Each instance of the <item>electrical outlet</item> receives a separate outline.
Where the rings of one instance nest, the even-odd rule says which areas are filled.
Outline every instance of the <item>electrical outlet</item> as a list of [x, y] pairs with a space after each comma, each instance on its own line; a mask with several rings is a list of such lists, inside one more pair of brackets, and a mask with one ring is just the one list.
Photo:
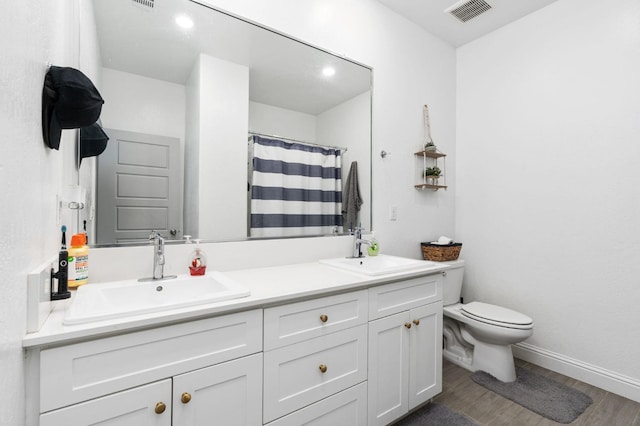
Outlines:
[[389, 209], [389, 220], [392, 221], [396, 221], [397, 219], [397, 211], [398, 207], [395, 205], [391, 205]]

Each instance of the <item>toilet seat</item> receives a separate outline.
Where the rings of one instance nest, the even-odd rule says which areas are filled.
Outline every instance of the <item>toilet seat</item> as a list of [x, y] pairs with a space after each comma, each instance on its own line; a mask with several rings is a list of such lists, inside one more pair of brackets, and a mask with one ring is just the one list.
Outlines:
[[533, 325], [533, 320], [529, 317], [521, 313], [505, 308], [498, 306], [480, 302], [473, 302], [462, 305], [460, 311], [462, 315], [468, 318], [485, 323], [501, 327], [524, 330], [532, 329]]

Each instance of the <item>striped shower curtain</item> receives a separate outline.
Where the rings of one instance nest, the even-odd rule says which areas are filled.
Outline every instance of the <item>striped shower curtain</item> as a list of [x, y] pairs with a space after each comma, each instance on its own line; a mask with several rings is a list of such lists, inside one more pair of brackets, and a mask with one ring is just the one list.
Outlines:
[[334, 232], [342, 223], [341, 207], [342, 199], [341, 166], [341, 153], [339, 149], [329, 148], [256, 136], [253, 136], [253, 163], [251, 198], [250, 237], [276, 237], [324, 234]]

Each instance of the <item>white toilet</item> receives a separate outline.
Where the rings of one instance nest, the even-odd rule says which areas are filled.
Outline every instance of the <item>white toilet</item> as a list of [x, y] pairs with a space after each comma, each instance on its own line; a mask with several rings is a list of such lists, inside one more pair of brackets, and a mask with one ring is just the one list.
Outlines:
[[464, 272], [464, 260], [447, 262], [452, 268], [447, 270], [444, 278], [443, 295], [444, 312], [443, 329], [443, 356], [448, 360], [462, 367], [472, 371], [482, 370], [504, 382], [516, 381], [516, 377], [511, 345], [522, 341], [533, 335], [533, 320], [524, 314], [498, 306], [480, 302], [460, 303], [460, 299]]

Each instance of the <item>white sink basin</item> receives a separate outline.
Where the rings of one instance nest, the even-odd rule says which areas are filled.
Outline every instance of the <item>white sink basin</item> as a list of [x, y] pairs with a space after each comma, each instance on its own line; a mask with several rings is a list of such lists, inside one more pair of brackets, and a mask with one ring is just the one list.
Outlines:
[[319, 261], [320, 263], [345, 270], [373, 276], [400, 272], [423, 271], [427, 271], [442, 266], [442, 264], [435, 262], [405, 258], [387, 255], [380, 255], [376, 256], [359, 258], [344, 258], [324, 259]]
[[212, 271], [203, 276], [182, 275], [172, 279], [149, 282], [139, 282], [135, 280], [129, 280], [98, 284], [90, 284], [79, 287], [71, 306], [68, 310], [63, 321], [64, 325], [73, 325], [124, 317], [222, 301], [249, 296], [250, 291], [238, 285], [218, 271]]

